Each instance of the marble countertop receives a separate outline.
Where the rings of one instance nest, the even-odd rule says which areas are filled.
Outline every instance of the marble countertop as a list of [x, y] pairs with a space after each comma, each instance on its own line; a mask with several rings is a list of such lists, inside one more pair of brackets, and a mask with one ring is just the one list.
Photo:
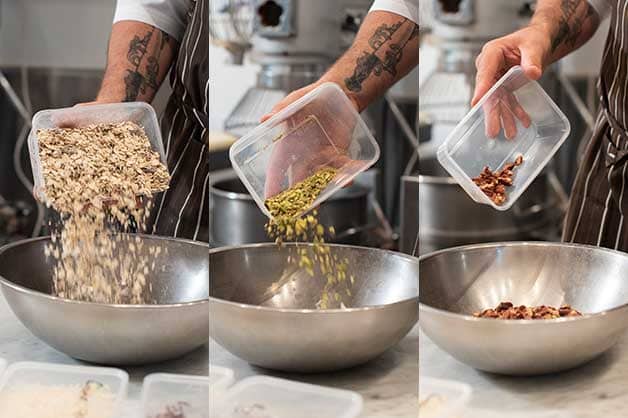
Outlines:
[[611, 418], [628, 417], [628, 334], [624, 336], [616, 346], [590, 363], [573, 370], [552, 375], [533, 377], [511, 377], [494, 375], [478, 371], [456, 360], [440, 349], [421, 331], [420, 336], [420, 375], [460, 381], [469, 384], [473, 391], [470, 406], [464, 417], [473, 418], [502, 417], [508, 411], [508, 416], [520, 412], [519, 416], [529, 418], [541, 417], [546, 418]]
[[232, 355], [215, 342], [210, 340], [210, 348], [211, 364], [229, 368], [234, 370], [236, 381], [252, 375], [268, 375], [308, 383], [351, 390], [360, 394], [364, 401], [364, 408], [360, 418], [416, 418], [418, 401], [418, 361], [419, 329], [417, 325], [401, 342], [378, 358], [362, 366], [340, 372], [328, 374], [295, 374], [281, 373], [255, 367]]
[[[75, 360], [52, 348], [31, 334], [18, 320], [8, 306], [0, 292], [0, 357], [6, 359], [10, 364], [19, 361], [33, 361], [63, 364], [87, 364]], [[207, 345], [177, 360], [141, 367], [126, 368], [120, 367], [128, 373], [130, 378], [129, 385], [128, 400], [125, 404], [123, 418], [139, 418], [139, 401], [141, 394], [142, 381], [146, 375], [153, 373], [169, 373], [199, 375], [207, 376], [209, 355]]]

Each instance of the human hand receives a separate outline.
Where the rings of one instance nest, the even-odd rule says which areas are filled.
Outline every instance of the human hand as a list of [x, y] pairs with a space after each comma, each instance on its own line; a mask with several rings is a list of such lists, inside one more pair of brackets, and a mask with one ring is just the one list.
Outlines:
[[517, 134], [516, 120], [527, 128], [531, 122], [529, 116], [516, 99], [514, 92], [530, 80], [538, 80], [541, 76], [548, 58], [551, 45], [551, 38], [541, 26], [529, 26], [512, 34], [486, 43], [476, 61], [476, 67], [477, 71], [475, 89], [471, 104], [475, 105], [500, 78], [513, 66], [520, 65], [526, 77], [522, 77], [504, 85], [488, 100], [484, 103], [486, 135], [491, 138], [496, 137], [503, 127], [505, 137], [512, 140]]
[[[290, 116], [285, 122], [284, 135], [273, 145], [266, 175], [265, 192], [265, 198], [271, 197], [300, 181], [319, 169], [325, 167], [333, 167], [337, 169], [346, 169], [357, 163], [348, 156], [348, 148], [351, 143], [354, 129], [357, 122], [355, 114], [348, 109], [342, 102], [326, 100], [323, 94]], [[274, 107], [272, 111], [261, 120], [264, 121], [316, 88], [319, 84], [312, 84], [292, 93]], [[353, 106], [357, 109], [355, 101], [351, 100]]]

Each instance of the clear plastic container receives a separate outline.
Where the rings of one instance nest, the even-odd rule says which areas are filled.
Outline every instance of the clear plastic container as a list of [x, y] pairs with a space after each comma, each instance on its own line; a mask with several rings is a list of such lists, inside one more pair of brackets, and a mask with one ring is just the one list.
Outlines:
[[[93, 367], [32, 362], [19, 362], [11, 365], [7, 368], [0, 381], [0, 396], [8, 390], [14, 390], [22, 385], [62, 386], [67, 385], [82, 385], [89, 381], [99, 382], [107, 387], [113, 396], [112, 414], [111, 418], [118, 417], [122, 412], [122, 406], [127, 394], [129, 376], [126, 372], [113, 368]], [[39, 392], [34, 394], [40, 396]]]
[[236, 172], [264, 214], [271, 217], [264, 204], [265, 199], [273, 196], [289, 188], [325, 167], [335, 167], [339, 172], [332, 182], [324, 189], [310, 207], [303, 209], [304, 213], [317, 206], [360, 173], [373, 165], [379, 157], [380, 152], [377, 143], [351, 102], [341, 89], [335, 83], [325, 83], [285, 108], [238, 140], [230, 149], [230, 159]]
[[168, 407], [175, 411], [183, 411], [185, 416], [191, 418], [209, 418], [209, 402], [210, 378], [203, 376], [196, 376], [158, 373], [146, 377], [143, 384], [142, 399], [143, 410], [142, 418], [164, 417]]
[[[419, 415], [423, 418], [457, 418], [463, 412], [470, 399], [472, 390], [470, 386], [466, 384], [458, 382], [446, 380], [425, 377], [419, 376], [419, 401], [420, 405]], [[428, 398], [433, 399], [428, 402]]]
[[1, 377], [5, 370], [7, 365], [7, 361], [5, 359], [1, 358], [0, 359], [0, 377]]
[[[440, 163], [468, 194], [476, 202], [489, 205], [498, 210], [505, 210], [509, 209], [548, 163], [570, 133], [570, 124], [565, 116], [538, 83], [527, 78], [520, 67], [516, 66], [510, 69], [484, 96], [461, 121], [438, 149], [437, 156]], [[506, 201], [501, 205], [495, 204], [471, 179], [481, 174], [485, 165], [494, 171], [501, 170], [505, 164], [515, 161], [518, 156], [523, 156], [523, 163], [514, 169], [513, 185], [506, 188]]]
[[256, 376], [242, 380], [230, 388], [225, 395], [212, 404], [212, 416], [223, 418], [297, 418], [318, 418], [323, 417], [346, 418], [357, 418], [362, 411], [363, 401], [360, 395], [350, 391], [319, 386], [264, 376]]
[[219, 366], [215, 366], [210, 364], [209, 367], [209, 384], [213, 391], [219, 389], [221, 390], [226, 388], [232, 384], [234, 380], [234, 374], [233, 370]]
[[166, 165], [166, 160], [160, 128], [155, 111], [151, 106], [143, 102], [130, 102], [128, 103], [121, 103], [90, 105], [66, 108], [43, 110], [38, 112], [33, 116], [31, 129], [28, 140], [28, 144], [35, 191], [39, 200], [46, 201], [43, 187], [45, 180], [42, 175], [37, 133], [38, 129], [45, 129], [61, 127], [78, 127], [101, 123], [117, 123], [127, 121], [132, 121], [143, 127], [153, 149], [159, 153], [161, 161]]

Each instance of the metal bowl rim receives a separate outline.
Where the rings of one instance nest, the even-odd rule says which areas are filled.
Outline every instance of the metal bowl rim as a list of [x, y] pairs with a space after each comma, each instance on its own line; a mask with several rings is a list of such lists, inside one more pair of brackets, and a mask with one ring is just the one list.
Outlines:
[[[536, 320], [518, 320], [514, 319], [498, 320], [497, 321], [493, 318], [480, 318], [465, 314], [461, 314], [433, 307], [419, 301], [419, 310], [425, 311], [440, 315], [465, 321], [481, 323], [486, 322], [508, 326], [519, 324], [523, 325], [560, 324], [597, 318], [619, 311], [624, 310], [628, 308], [628, 302], [610, 309], [595, 313], [586, 313], [578, 317], [568, 317], [552, 319]], [[594, 250], [624, 257], [628, 257], [628, 254], [619, 251], [597, 246], [583, 244], [539, 241], [513, 241], [509, 242], [497, 242], [463, 245], [434, 251], [419, 257], [419, 261], [446, 253], [480, 249], [492, 248], [523, 247], [527, 246], [534, 247], [555, 247], [578, 248]]]
[[[209, 299], [201, 299], [188, 302], [165, 304], [110, 304], [72, 300], [55, 296], [21, 286], [16, 284], [0, 275], [0, 285], [11, 289], [20, 293], [35, 297], [47, 299], [54, 302], [58, 302], [70, 304], [94, 306], [110, 309], [110, 308], [119, 309], [141, 309], [145, 310], [168, 309], [209, 304]], [[157, 236], [146, 234], [128, 234], [150, 239], [168, 241], [173, 241], [191, 244], [198, 246], [209, 246], [203, 242], [180, 238]], [[38, 241], [50, 240], [50, 236], [42, 236], [13, 242], [0, 247], [0, 255], [12, 248]]]
[[[209, 297], [210, 302], [236, 307], [240, 309], [247, 309], [259, 311], [288, 313], [299, 314], [331, 314], [374, 311], [382, 310], [415, 301], [419, 303], [419, 295], [418, 295], [389, 304], [353, 308], [315, 309], [275, 308], [261, 306], [234, 302], [210, 296]], [[418, 263], [419, 259], [410, 255], [389, 250], [352, 245], [328, 243], [327, 246], [365, 250], [372, 250], [394, 256], [398, 256], [406, 260], [414, 263]], [[210, 254], [229, 251], [238, 249], [272, 247], [277, 245], [274, 243], [254, 243], [252, 244], [227, 246], [210, 249]], [[284, 243], [283, 246], [296, 246], [296, 243]], [[298, 245], [312, 246], [312, 243], [299, 243]], [[210, 276], [211, 274], [211, 260], [210, 262]], [[418, 290], [418, 281], [417, 283], [417, 292]]]

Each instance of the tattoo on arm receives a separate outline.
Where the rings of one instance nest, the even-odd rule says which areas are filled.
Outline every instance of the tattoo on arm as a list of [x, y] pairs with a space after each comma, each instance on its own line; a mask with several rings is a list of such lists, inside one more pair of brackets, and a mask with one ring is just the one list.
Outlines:
[[402, 59], [404, 49], [408, 43], [419, 35], [419, 27], [411, 21], [407, 19], [403, 19], [391, 25], [385, 24], [380, 25], [371, 36], [368, 43], [371, 48], [371, 51], [363, 51], [356, 61], [356, 65], [353, 74], [344, 80], [349, 91], [360, 92], [364, 82], [372, 73], [376, 76], [381, 76], [384, 72], [389, 74], [393, 77], [397, 75], [397, 68]]
[[[171, 37], [167, 34], [152, 28], [151, 30], [142, 37], [136, 34], [129, 44], [129, 49], [127, 53], [127, 60], [131, 64], [131, 68], [127, 69], [125, 79], [124, 77], [126, 94], [124, 100], [127, 102], [136, 100], [140, 94], [145, 94], [148, 89], [156, 90], [159, 87], [158, 78], [160, 66], [160, 56], [166, 45], [171, 41]], [[149, 52], [149, 44], [156, 31], [161, 37], [158, 49], [146, 57]], [[142, 66], [145, 58], [145, 64], [144, 71], [142, 71]]]
[[581, 35], [584, 26], [587, 21], [592, 21], [597, 23], [598, 18], [593, 7], [587, 1], [579, 0], [561, 0], [561, 15], [557, 32], [552, 41], [551, 48], [552, 54], [562, 45], [566, 45], [572, 48], [575, 47]]

